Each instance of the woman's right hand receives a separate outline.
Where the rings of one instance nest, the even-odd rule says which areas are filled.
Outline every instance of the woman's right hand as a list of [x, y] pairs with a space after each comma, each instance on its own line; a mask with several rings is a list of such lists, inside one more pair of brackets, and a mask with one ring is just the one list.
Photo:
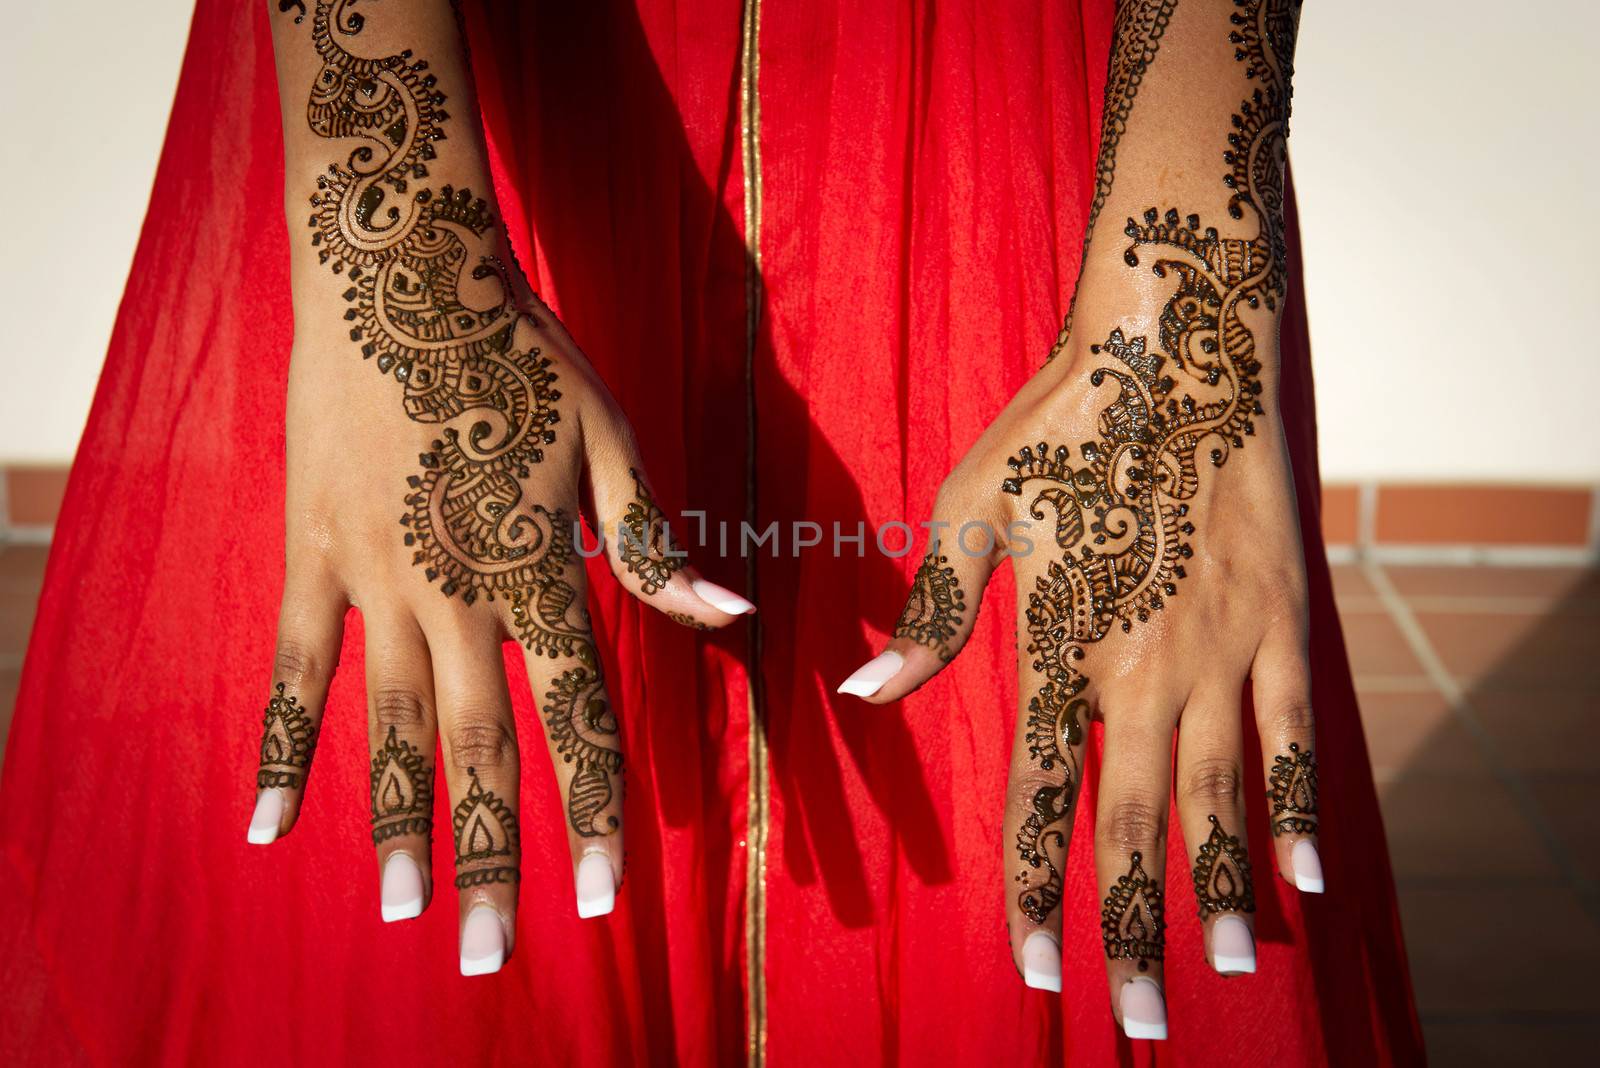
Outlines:
[[463, 974], [497, 971], [512, 950], [519, 874], [519, 750], [501, 648], [507, 637], [520, 642], [562, 792], [580, 916], [609, 913], [623, 872], [621, 746], [589, 623], [577, 521], [583, 497], [616, 578], [632, 593], [690, 627], [723, 627], [754, 606], [697, 576], [671, 544], [629, 424], [579, 348], [518, 271], [492, 204], [443, 179], [491, 188], [477, 123], [455, 123], [442, 105], [476, 115], [458, 24], [444, 0], [361, 14], [344, 0], [323, 0], [302, 24], [282, 14], [273, 23], [283, 100], [296, 331], [288, 388], [286, 573], [249, 841], [270, 844], [296, 824], [348, 607], [361, 610], [365, 630], [372, 822], [385, 920], [415, 917], [431, 900], [430, 850], [436, 741], [442, 739], [456, 856]]
[[[519, 746], [500, 648], [508, 637], [521, 643], [562, 792], [580, 916], [609, 913], [623, 870], [621, 746], [586, 613], [586, 572], [575, 546], [581, 489], [594, 503], [591, 524], [605, 532], [606, 556], [618, 581], [634, 595], [689, 626], [721, 627], [753, 608], [739, 597], [700, 579], [671, 545], [628, 423], [571, 338], [547, 309], [535, 301], [517, 310], [508, 348], [438, 370], [446, 385], [402, 389], [384, 382], [337, 337], [297, 342], [291, 365], [288, 423], [287, 569], [249, 840], [265, 845], [291, 830], [298, 816], [327, 691], [338, 659], [347, 607], [360, 609], [365, 633], [372, 818], [385, 920], [410, 919], [427, 906], [433, 888], [429, 867], [435, 748], [441, 738], [456, 847], [464, 972], [496, 970], [512, 948], [518, 874]], [[429, 369], [414, 366], [413, 384]]]

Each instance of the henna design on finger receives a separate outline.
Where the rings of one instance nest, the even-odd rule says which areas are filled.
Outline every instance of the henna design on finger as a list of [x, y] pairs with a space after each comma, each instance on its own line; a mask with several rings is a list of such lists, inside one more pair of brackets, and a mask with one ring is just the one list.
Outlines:
[[1224, 832], [1215, 814], [1208, 816], [1212, 829], [1206, 842], [1200, 846], [1192, 874], [1201, 922], [1219, 912], [1240, 912], [1251, 913], [1255, 911], [1251, 869], [1246, 848], [1238, 837]]
[[304, 783], [314, 751], [318, 733], [317, 728], [295, 696], [286, 694], [286, 683], [279, 682], [268, 702], [263, 717], [263, 728], [257, 784], [259, 789], [276, 788], [297, 788]]
[[[1054, 858], [1064, 859], [1067, 847], [1067, 825], [1076, 796], [1080, 772], [1077, 746], [1081, 745], [1088, 703], [1081, 699], [1055, 700], [1055, 690], [1034, 697], [1030, 702], [1026, 738], [1031, 759], [1045, 772], [1061, 771], [1065, 779], [1060, 786], [1042, 787], [1034, 793], [1028, 814], [1017, 836], [1017, 853], [1025, 866], [1015, 878], [1024, 888], [1017, 897], [1020, 910], [1037, 924], [1044, 924], [1062, 898], [1063, 876]], [[1037, 881], [1032, 873], [1043, 871], [1043, 882]]]
[[1106, 956], [1112, 960], [1124, 959], [1136, 961], [1138, 971], [1147, 971], [1150, 961], [1162, 961], [1164, 952], [1164, 913], [1163, 894], [1158, 880], [1151, 879], [1143, 869], [1141, 853], [1136, 851], [1132, 855], [1129, 873], [1119, 877], [1104, 900], [1102, 914], [1102, 932]]
[[670, 528], [663, 513], [650, 494], [637, 470], [630, 468], [629, 473], [635, 484], [635, 499], [629, 503], [619, 534], [619, 558], [629, 572], [640, 576], [642, 594], [649, 596], [661, 590], [686, 563], [685, 555], [677, 550], [671, 539]]
[[[1026, 595], [1026, 650], [1044, 681], [1029, 703], [1030, 758], [1042, 767], [1071, 750], [1034, 742], [1061, 734], [1054, 725], [1090, 681], [1078, 666], [1088, 646], [1147, 621], [1179, 593], [1196, 532], [1189, 508], [1201, 486], [1200, 452], [1217, 468], [1254, 433], [1256, 419], [1265, 415], [1257, 342], [1261, 307], [1275, 311], [1287, 285], [1282, 216], [1292, 54], [1299, 0], [1235, 0], [1228, 37], [1251, 91], [1234, 114], [1223, 155], [1228, 218], [1242, 224], [1225, 235], [1193, 215], [1152, 207], [1125, 224], [1124, 263], [1135, 269], [1148, 257], [1153, 275], [1169, 287], [1153, 340], [1114, 328], [1089, 352], [1103, 361], [1090, 375], [1091, 385], [1115, 387], [1099, 415], [1096, 438], [1073, 449], [1044, 442], [1025, 445], [1012, 458], [1001, 491], [1022, 498], [1033, 520], [1051, 520], [1059, 558], [1051, 560]], [[1095, 213], [1109, 190], [1117, 145], [1139, 84], [1154, 60], [1172, 5], [1140, 0], [1119, 10], [1108, 94], [1119, 92], [1108, 125]]]
[[383, 743], [373, 755], [370, 772], [372, 837], [375, 844], [405, 834], [430, 835], [432, 826], [433, 768], [416, 747], [398, 738], [396, 728], [391, 726]]
[[1314, 835], [1318, 830], [1317, 801], [1317, 774], [1314, 754], [1312, 750], [1301, 751], [1297, 743], [1289, 743], [1290, 756], [1276, 755], [1270, 777], [1268, 796], [1271, 802], [1270, 824], [1275, 837], [1285, 834]]
[[580, 665], [557, 676], [546, 696], [544, 711], [548, 734], [560, 758], [574, 768], [568, 792], [567, 807], [570, 827], [581, 837], [596, 837], [611, 834], [620, 828], [620, 819], [608, 810], [613, 807], [613, 778], [620, 780], [623, 759], [619, 744], [619, 725], [605, 696], [600, 666], [591, 646], [585, 645], [579, 652]]
[[[1066, 831], [1061, 827], [1073, 802], [1073, 788], [1070, 782], [1062, 786], [1038, 788], [1031, 801], [1030, 811], [1017, 835], [1017, 851], [1026, 866], [1015, 879], [1025, 887], [1018, 895], [1019, 909], [1035, 923], [1043, 925], [1062, 900], [1063, 878], [1057, 859], [1064, 860], [1067, 844]], [[1030, 872], [1042, 871], [1045, 877], [1042, 882], [1035, 881]]]
[[964, 619], [965, 607], [964, 595], [954, 570], [936, 549], [931, 549], [918, 568], [906, 604], [894, 630], [894, 637], [906, 637], [932, 650], [946, 663], [955, 656], [948, 643], [958, 631]]
[[460, 889], [489, 884], [518, 881], [519, 834], [516, 816], [494, 792], [483, 787], [474, 767], [466, 770], [470, 780], [468, 791], [454, 809], [453, 822], [456, 853], [456, 887]]
[[697, 631], [710, 631], [718, 629], [712, 625], [696, 619], [692, 616], [674, 611], [666, 611], [667, 617], [677, 624]]

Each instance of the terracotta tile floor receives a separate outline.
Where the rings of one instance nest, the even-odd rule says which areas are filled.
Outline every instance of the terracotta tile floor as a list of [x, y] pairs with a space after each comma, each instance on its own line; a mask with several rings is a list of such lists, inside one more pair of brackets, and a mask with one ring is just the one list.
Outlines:
[[[1592, 971], [1600, 958], [1600, 824], [1594, 800], [1600, 785], [1600, 756], [1592, 725], [1600, 697], [1600, 572], [1579, 569], [1378, 567], [1353, 565], [1335, 568], [1335, 583], [1357, 682], [1398, 884], [1418, 1002], [1434, 1064], [1583, 1061], [1600, 1026], [1600, 982]], [[0, 548], [0, 743], [7, 730], [45, 560], [40, 547]]]

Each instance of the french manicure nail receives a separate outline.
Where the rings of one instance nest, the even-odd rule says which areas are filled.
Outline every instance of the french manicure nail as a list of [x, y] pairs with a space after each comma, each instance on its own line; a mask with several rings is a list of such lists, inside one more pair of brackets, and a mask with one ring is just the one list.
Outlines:
[[1308, 840], [1300, 840], [1293, 846], [1291, 858], [1295, 884], [1300, 892], [1322, 894], [1325, 887], [1320, 857], [1314, 844]]
[[1212, 925], [1212, 956], [1215, 970], [1222, 974], [1253, 974], [1256, 970], [1256, 957], [1252, 933], [1244, 920], [1234, 915], [1223, 915]]
[[904, 663], [904, 657], [893, 651], [885, 651], [859, 668], [838, 687], [837, 693], [863, 697], [872, 696], [890, 679], [899, 672]]
[[405, 852], [394, 852], [384, 865], [381, 890], [381, 914], [384, 922], [394, 922], [414, 918], [422, 914], [424, 891], [421, 871], [415, 861]]
[[505, 931], [497, 911], [489, 905], [478, 905], [470, 912], [462, 932], [460, 947], [460, 970], [463, 977], [495, 973], [502, 967], [505, 957]]
[[259, 793], [247, 834], [247, 843], [260, 845], [271, 844], [278, 837], [284, 809], [284, 797], [280, 790], [268, 789]]
[[1056, 941], [1050, 934], [1043, 931], [1035, 931], [1025, 940], [1022, 950], [1023, 976], [1027, 987], [1059, 993], [1062, 989], [1060, 949]]
[[731, 615], [742, 615], [756, 612], [755, 605], [732, 591], [704, 579], [694, 579], [691, 584], [691, 589], [701, 599], [724, 613]]
[[590, 918], [608, 914], [613, 911], [615, 898], [615, 881], [610, 860], [604, 853], [591, 853], [583, 857], [577, 869], [576, 878], [577, 912], [580, 918]]
[[1129, 1039], [1165, 1040], [1167, 1036], [1167, 1024], [1164, 1000], [1160, 987], [1153, 979], [1140, 976], [1128, 981], [1121, 990], [1121, 1005], [1124, 1031]]

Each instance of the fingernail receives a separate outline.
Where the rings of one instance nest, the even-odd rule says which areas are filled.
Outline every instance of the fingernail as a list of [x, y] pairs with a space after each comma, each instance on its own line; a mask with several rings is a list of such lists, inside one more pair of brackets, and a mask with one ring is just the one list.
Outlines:
[[1256, 970], [1256, 959], [1253, 938], [1248, 925], [1239, 917], [1232, 915], [1224, 915], [1217, 919], [1212, 928], [1212, 948], [1213, 964], [1216, 971], [1222, 974], [1253, 974]]
[[502, 967], [505, 957], [505, 931], [499, 915], [493, 907], [480, 904], [470, 912], [462, 932], [460, 947], [460, 970], [463, 977], [495, 973]]
[[386, 862], [383, 873], [381, 892], [381, 914], [384, 922], [393, 922], [417, 917], [422, 913], [424, 892], [422, 874], [416, 862], [405, 852], [394, 852]]
[[258, 796], [247, 834], [247, 841], [251, 844], [263, 845], [273, 843], [278, 836], [284, 809], [284, 797], [280, 790], [269, 789], [261, 792]]
[[1167, 1036], [1166, 1012], [1161, 989], [1155, 981], [1147, 977], [1136, 977], [1124, 985], [1121, 996], [1121, 1006], [1125, 1035], [1131, 1039], [1165, 1040]]
[[1055, 939], [1046, 932], [1036, 931], [1025, 940], [1022, 950], [1023, 974], [1025, 984], [1031, 988], [1059, 993], [1062, 989], [1061, 976], [1061, 960], [1059, 947]]
[[904, 657], [893, 651], [885, 651], [859, 668], [839, 686], [836, 693], [865, 697], [873, 695], [891, 678], [898, 673], [904, 663]]
[[607, 914], [613, 911], [615, 898], [615, 883], [612, 866], [608, 857], [601, 853], [590, 853], [584, 857], [577, 868], [576, 879], [577, 910], [580, 918], [590, 918]]
[[1324, 879], [1319, 855], [1314, 844], [1308, 840], [1301, 840], [1294, 845], [1290, 856], [1297, 889], [1303, 892], [1320, 894], [1324, 892]]
[[692, 591], [704, 601], [723, 612], [732, 615], [750, 614], [756, 611], [755, 605], [732, 591], [704, 579], [695, 579], [691, 584]]

